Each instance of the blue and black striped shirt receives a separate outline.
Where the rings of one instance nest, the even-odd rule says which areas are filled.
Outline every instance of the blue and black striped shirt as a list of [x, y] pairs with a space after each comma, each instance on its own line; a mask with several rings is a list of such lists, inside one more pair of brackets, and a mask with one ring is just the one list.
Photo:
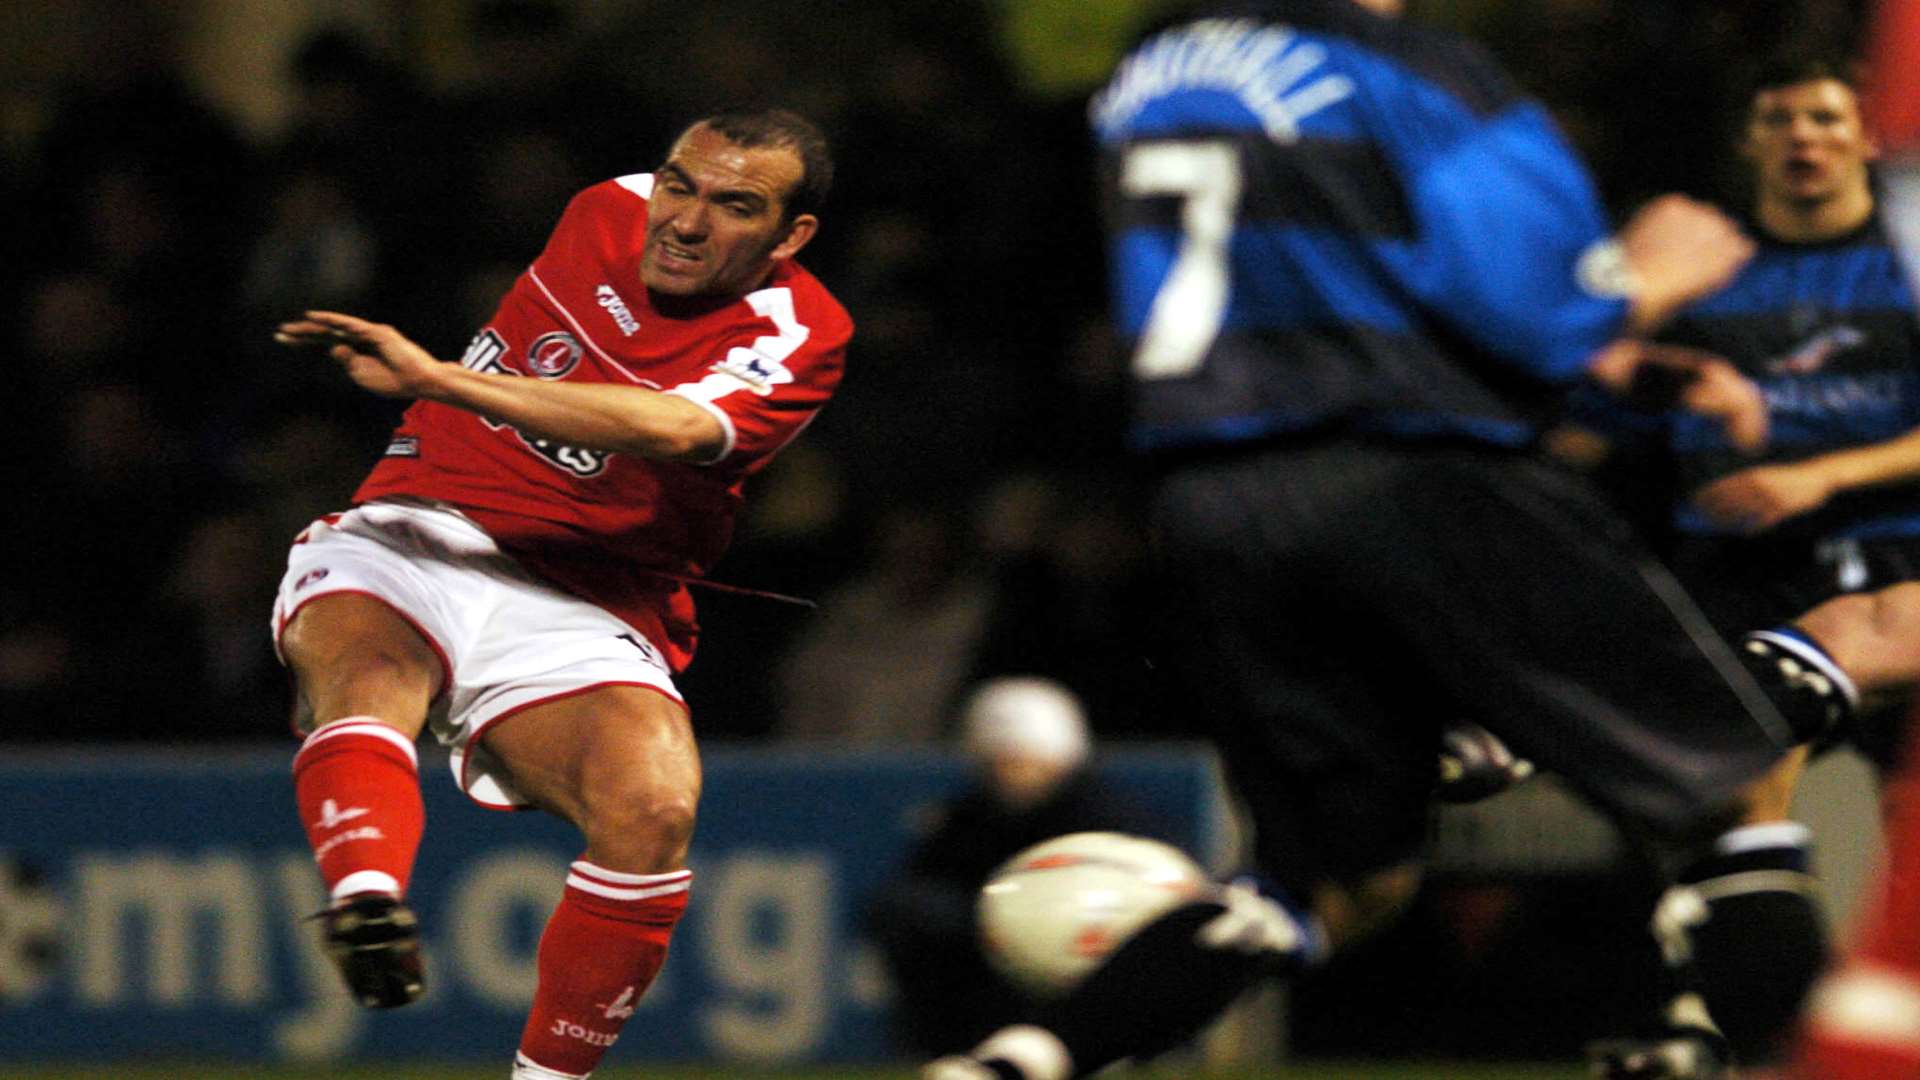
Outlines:
[[1561, 407], [1566, 386], [1623, 323], [1626, 307], [1608, 267], [1607, 222], [1590, 178], [1541, 107], [1522, 97], [1486, 55], [1464, 39], [1373, 15], [1348, 0], [1303, 1], [1230, 9], [1152, 37], [1131, 54], [1090, 110], [1103, 158], [1115, 318], [1130, 348], [1137, 389], [1133, 441], [1146, 450], [1262, 440], [1304, 431], [1344, 430], [1403, 437], [1462, 436], [1510, 445], [1528, 444]]
[[[1757, 255], [1727, 287], [1684, 310], [1660, 337], [1723, 355], [1756, 381], [1767, 400], [1770, 424], [1770, 448], [1759, 461], [1732, 450], [1716, 425], [1688, 413], [1669, 416], [1663, 432], [1677, 483], [1673, 525], [1682, 533], [1706, 534], [1720, 531], [1691, 505], [1687, 496], [1710, 480], [1762, 462], [1798, 460], [1837, 450], [1888, 441], [1920, 427], [1920, 324], [1896, 255], [1877, 217], [1852, 233], [1820, 243], [1787, 243], [1762, 237]], [[1845, 493], [1811, 515], [1785, 523], [1781, 531], [1814, 536], [1920, 536], [1920, 485], [1909, 484]]]

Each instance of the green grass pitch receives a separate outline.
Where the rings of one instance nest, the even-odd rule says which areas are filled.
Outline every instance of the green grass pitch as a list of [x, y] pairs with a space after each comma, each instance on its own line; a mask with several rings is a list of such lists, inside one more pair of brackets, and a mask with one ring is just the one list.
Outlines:
[[[203, 1063], [71, 1065], [0, 1062], [0, 1075], [10, 1080], [505, 1080], [508, 1063], [362, 1065], [321, 1067], [215, 1065]], [[1194, 1073], [1186, 1069], [1146, 1069], [1113, 1074], [1113, 1080], [1446, 1080], [1579, 1080], [1587, 1074], [1579, 1066], [1432, 1062], [1428, 1063], [1311, 1063], [1282, 1068]], [[595, 1072], [595, 1080], [915, 1080], [915, 1071], [911, 1067], [790, 1069], [773, 1071], [743, 1066], [658, 1065], [603, 1068]]]

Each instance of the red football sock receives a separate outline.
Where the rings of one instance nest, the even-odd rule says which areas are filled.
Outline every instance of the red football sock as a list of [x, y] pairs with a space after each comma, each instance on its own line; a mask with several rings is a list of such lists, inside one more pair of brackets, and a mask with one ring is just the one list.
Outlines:
[[580, 1077], [590, 1072], [611, 1044], [664, 963], [671, 931], [686, 907], [691, 871], [647, 875], [616, 873], [578, 860], [572, 864], [565, 892], [542, 936], [537, 955], [538, 988], [519, 1048], [520, 1075]]
[[399, 731], [371, 717], [357, 716], [329, 722], [310, 734], [293, 761], [296, 800], [322, 877], [333, 900], [363, 892], [404, 893], [424, 826], [424, 813], [417, 773], [417, 757], [413, 745]]

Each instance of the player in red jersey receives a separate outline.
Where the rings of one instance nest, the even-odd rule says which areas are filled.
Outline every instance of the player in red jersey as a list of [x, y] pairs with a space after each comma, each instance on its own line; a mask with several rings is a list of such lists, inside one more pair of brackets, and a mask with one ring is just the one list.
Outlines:
[[349, 511], [315, 522], [294, 545], [272, 619], [280, 650], [298, 680], [304, 744], [293, 762], [297, 801], [333, 906], [322, 916], [329, 947], [356, 998], [374, 1008], [406, 1004], [423, 992], [416, 919], [401, 901], [423, 827], [413, 742], [427, 728], [449, 747], [460, 786], [485, 806], [545, 808], [578, 826], [586, 845], [539, 945], [539, 986], [513, 1068], [516, 1080], [587, 1076], [659, 969], [692, 878], [685, 864], [702, 778], [688, 711], [671, 681], [694, 651], [696, 624], [686, 582], [703, 576], [726, 547], [745, 480], [805, 427], [837, 387], [852, 322], [826, 289], [791, 258], [813, 237], [832, 168], [823, 137], [805, 118], [770, 109], [714, 114], [683, 131], [659, 169], [590, 186], [571, 201], [543, 251], [517, 280], [459, 363], [441, 363], [394, 328], [340, 313], [311, 312], [278, 328], [281, 344], [323, 349], [361, 388], [415, 401]]

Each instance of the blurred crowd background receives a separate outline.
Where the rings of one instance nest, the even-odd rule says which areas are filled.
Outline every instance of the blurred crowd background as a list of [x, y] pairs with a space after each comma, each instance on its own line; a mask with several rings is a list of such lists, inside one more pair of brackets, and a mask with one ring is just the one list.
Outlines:
[[[1182, 734], [1179, 697], [1152, 666], [1156, 626], [1120, 448], [1121, 372], [1102, 313], [1104, 282], [1084, 101], [1128, 39], [1173, 6], [1151, 0], [841, 0], [837, 2], [602, 0], [15, 0], [0, 13], [0, 311], [9, 378], [0, 394], [6, 524], [0, 531], [0, 741], [204, 743], [284, 737], [288, 691], [265, 628], [287, 541], [313, 516], [339, 508], [380, 451], [401, 406], [355, 391], [329, 364], [272, 347], [274, 322], [310, 306], [349, 311], [398, 325], [443, 358], [456, 357], [577, 188], [654, 165], [683, 121], [726, 103], [771, 100], [814, 115], [835, 140], [840, 174], [818, 239], [802, 258], [841, 298], [859, 324], [842, 392], [807, 434], [758, 480], [721, 581], [818, 599], [820, 608], [704, 593], [702, 652], [682, 681], [704, 738], [911, 742], [946, 738], [963, 688], [993, 673], [1048, 674], [1080, 694], [1101, 739]], [[1414, 14], [1476, 33], [1559, 115], [1618, 213], [1665, 189], [1742, 202], [1732, 145], [1751, 68], [1782, 47], [1848, 49], [1863, 19], [1859, 0], [1415, 0]]]

